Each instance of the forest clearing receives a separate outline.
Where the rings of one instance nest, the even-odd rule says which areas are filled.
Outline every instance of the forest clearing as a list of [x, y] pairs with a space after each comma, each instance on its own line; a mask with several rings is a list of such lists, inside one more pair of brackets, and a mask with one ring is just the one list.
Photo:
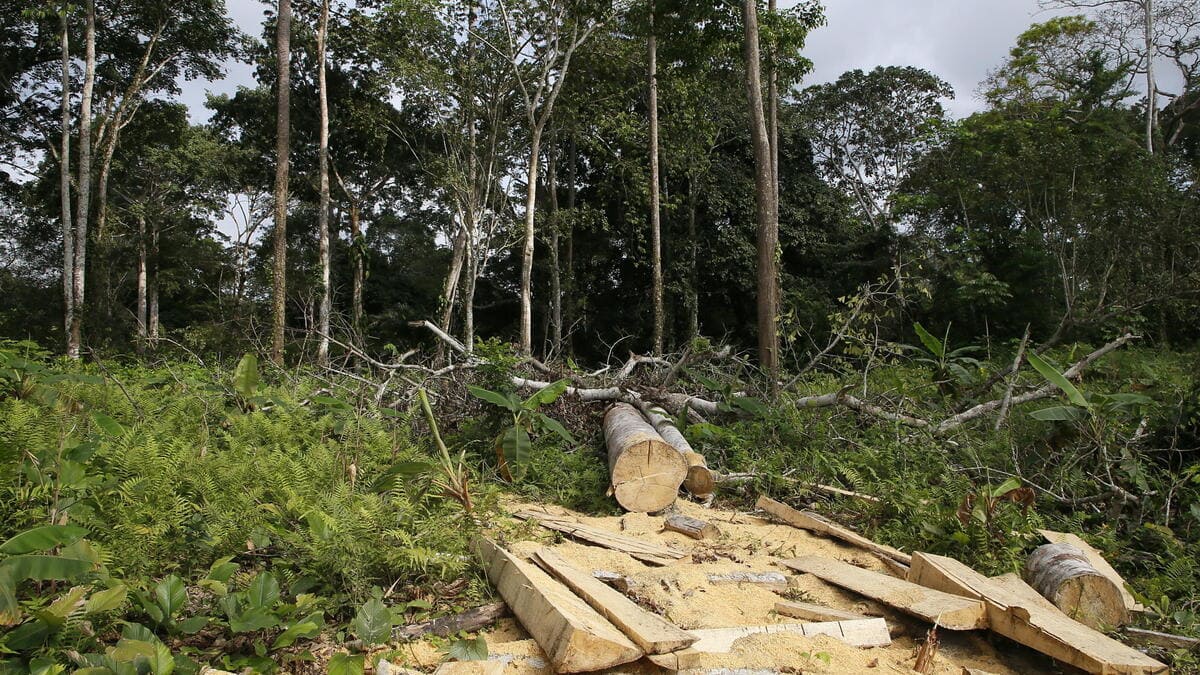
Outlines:
[[944, 2], [632, 0], [13, 0], [0, 9], [0, 673], [165, 674], [908, 673], [952, 675], [1200, 673], [1200, 5], [1193, 0], [1009, 0], [952, 11]]

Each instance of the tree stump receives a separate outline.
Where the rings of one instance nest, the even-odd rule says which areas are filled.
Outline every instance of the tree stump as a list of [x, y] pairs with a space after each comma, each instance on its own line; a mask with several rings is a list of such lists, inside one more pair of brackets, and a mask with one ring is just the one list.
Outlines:
[[1092, 628], [1107, 629], [1122, 625], [1128, 620], [1128, 614], [1119, 588], [1091, 564], [1083, 552], [1070, 544], [1059, 543], [1042, 545], [1030, 555], [1025, 566], [1025, 577], [1029, 584], [1068, 616]]
[[605, 414], [603, 425], [608, 454], [612, 491], [618, 503], [629, 512], [654, 512], [663, 510], [675, 501], [678, 491], [688, 472], [688, 466], [683, 455], [665, 440], [635, 407], [625, 403], [615, 403]]

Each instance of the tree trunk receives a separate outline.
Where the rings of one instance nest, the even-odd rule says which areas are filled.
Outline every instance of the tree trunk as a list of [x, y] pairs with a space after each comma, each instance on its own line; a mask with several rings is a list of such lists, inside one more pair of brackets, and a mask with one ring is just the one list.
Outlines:
[[71, 172], [70, 149], [71, 123], [70, 88], [70, 57], [69, 46], [68, 3], [63, 4], [60, 19], [61, 42], [61, 147], [59, 152], [60, 168], [60, 215], [63, 234], [63, 260], [64, 338], [65, 346], [69, 352], [71, 330], [75, 305], [73, 297], [74, 237], [74, 223], [71, 210]]
[[522, 355], [529, 357], [532, 353], [532, 273], [535, 245], [535, 216], [537, 181], [539, 164], [540, 144], [543, 127], [535, 122], [531, 129], [531, 143], [526, 175], [527, 179], [527, 188], [522, 255], [520, 313], [520, 350]]
[[326, 43], [329, 13], [329, 0], [322, 0], [317, 39], [318, 82], [319, 98], [319, 147], [318, 151], [319, 195], [318, 225], [319, 235], [319, 253], [321, 272], [321, 292], [317, 318], [319, 337], [317, 355], [317, 363], [324, 366], [329, 360], [331, 299], [331, 241], [329, 223], [330, 201], [330, 185], [328, 160], [329, 148], [329, 115], [326, 76]]
[[561, 354], [563, 329], [562, 320], [562, 297], [560, 263], [560, 238], [558, 217], [557, 180], [557, 142], [552, 142], [548, 156], [547, 168], [550, 217], [549, 221], [551, 238], [550, 246], [551, 264], [551, 305], [550, 309], [551, 339], [552, 354]]
[[147, 294], [147, 266], [146, 221], [144, 216], [138, 216], [138, 259], [136, 297], [136, 305], [137, 337], [136, 346], [137, 352], [140, 356], [145, 353], [148, 335], [148, 328], [147, 313], [148, 309]]
[[1148, 152], [1153, 154], [1157, 95], [1154, 67], [1154, 37], [1153, 0], [1143, 0], [1144, 20], [1144, 38], [1146, 53], [1146, 67], [1147, 105], [1145, 122], [1146, 146]]
[[688, 336], [689, 340], [696, 338], [699, 334], [698, 317], [698, 305], [699, 285], [697, 261], [698, 255], [698, 244], [696, 223], [697, 207], [694, 180], [694, 176], [688, 175], [688, 230], [689, 252], [689, 286], [687, 302], [688, 306]]
[[79, 359], [82, 341], [81, 337], [84, 301], [86, 261], [91, 184], [91, 165], [92, 103], [94, 88], [96, 60], [95, 9], [94, 0], [89, 0], [86, 4], [85, 45], [85, 70], [81, 96], [79, 162], [76, 182], [77, 192], [72, 270], [72, 287], [71, 296], [73, 304], [67, 352], [70, 358]]
[[[576, 316], [574, 253], [574, 226], [577, 185], [577, 148], [574, 129], [572, 127], [568, 153], [568, 182], [566, 198], [566, 207], [568, 214], [565, 231], [565, 280], [563, 294], [565, 298], [565, 308], [563, 320], [569, 326]], [[566, 348], [568, 353], [573, 353], [569, 331], [566, 340]]]
[[743, 13], [745, 28], [743, 55], [746, 67], [746, 80], [755, 163], [755, 192], [757, 215], [757, 322], [760, 365], [769, 379], [772, 393], [778, 390], [779, 363], [778, 358], [778, 338], [776, 330], [778, 312], [776, 254], [778, 243], [778, 226], [774, 200], [775, 191], [771, 165], [771, 153], [764, 116], [760, 66], [756, 0], [743, 0]]
[[353, 265], [352, 276], [352, 323], [356, 337], [361, 335], [363, 315], [364, 271], [364, 248], [361, 241], [362, 237], [361, 226], [361, 210], [358, 201], [351, 201], [349, 215]]
[[275, 226], [273, 236], [274, 261], [273, 270], [272, 320], [272, 337], [271, 358], [276, 364], [283, 365], [286, 299], [287, 245], [287, 211], [290, 147], [290, 54], [291, 8], [290, 0], [279, 0], [276, 35], [276, 45], [278, 69], [277, 84], [276, 155], [277, 163], [274, 184], [274, 212]]
[[150, 250], [150, 266], [148, 284], [148, 345], [151, 350], [157, 349], [159, 336], [159, 288], [160, 254], [159, 240], [160, 236], [158, 224], [154, 221], [151, 225]]
[[603, 427], [608, 454], [612, 491], [618, 503], [629, 512], [658, 512], [674, 503], [680, 486], [686, 477], [688, 468], [682, 454], [664, 440], [660, 434], [645, 420], [636, 408], [626, 403], [616, 403], [604, 414]]
[[1095, 569], [1082, 551], [1069, 543], [1045, 544], [1036, 549], [1027, 560], [1025, 568], [1025, 577], [1033, 588], [1073, 619], [1097, 629], [1110, 629], [1127, 623], [1128, 615], [1120, 590], [1114, 582]]
[[464, 291], [464, 344], [468, 354], [472, 354], [475, 336], [474, 313], [474, 305], [476, 285], [479, 272], [477, 258], [472, 254], [469, 259]]
[[653, 332], [652, 337], [654, 355], [663, 354], [664, 344], [664, 332], [663, 275], [661, 249], [659, 139], [657, 89], [657, 53], [654, 23], [655, 3], [651, 0], [650, 5], [650, 30], [647, 38], [648, 60], [648, 87], [650, 178], [649, 176], [652, 275]]
[[688, 466], [683, 485], [687, 491], [697, 498], [706, 498], [714, 492], [716, 483], [714, 474], [708, 467], [704, 456], [696, 452], [679, 430], [673, 420], [665, 410], [657, 406], [646, 405], [640, 409], [647, 420], [665, 441], [680, 453]]
[[[452, 256], [451, 263], [443, 289], [443, 310], [440, 327], [445, 332], [452, 334], [452, 326], [453, 314], [458, 298], [458, 290], [467, 254], [467, 240], [466, 223], [461, 222], [452, 245]], [[441, 345], [438, 345], [436, 361], [440, 361], [444, 353]], [[465, 217], [460, 213], [460, 218]]]
[[[770, 60], [767, 97], [768, 113], [767, 123], [768, 127], [768, 140], [770, 148], [774, 208], [777, 220], [779, 216], [779, 169], [778, 106], [779, 102], [778, 91], [778, 74], [776, 64], [776, 47], [772, 45], [770, 51]], [[769, 0], [768, 9], [771, 14], [775, 14], [777, 7], [777, 0]]]

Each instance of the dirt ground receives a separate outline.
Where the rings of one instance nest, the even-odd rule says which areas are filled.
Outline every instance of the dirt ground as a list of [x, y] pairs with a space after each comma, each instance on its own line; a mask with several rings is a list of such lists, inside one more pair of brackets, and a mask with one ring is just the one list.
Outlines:
[[[664, 568], [647, 565], [619, 552], [560, 538], [540, 528], [532, 535], [539, 541], [509, 541], [510, 550], [523, 557], [547, 544], [575, 566], [587, 572], [605, 570], [622, 574], [635, 582], [634, 597], [642, 606], [655, 611], [684, 629], [714, 628], [775, 623], [792, 623], [801, 621], [774, 613], [775, 602], [786, 598], [887, 619], [893, 640], [891, 646], [860, 649], [827, 637], [808, 638], [789, 635], [758, 635], [738, 640], [730, 654], [713, 655], [702, 664], [702, 669], [732, 669], [740, 673], [909, 673], [928, 626], [882, 605], [824, 583], [811, 575], [796, 573], [778, 564], [780, 560], [805, 555], [819, 555], [839, 559], [871, 570], [888, 573], [886, 567], [870, 553], [795, 528], [739, 512], [706, 508], [680, 500], [675, 507], [679, 512], [711, 522], [720, 528], [720, 537], [699, 541], [662, 529], [663, 517], [632, 513], [609, 517], [584, 517], [561, 508], [535, 504], [509, 504], [510, 510], [530, 509], [578, 517], [585, 524], [681, 550], [690, 554]], [[965, 667], [999, 675], [1051, 672], [1054, 666], [1034, 653], [983, 631], [956, 632], [942, 629], [934, 672], [940, 675], [960, 675]], [[554, 672], [543, 652], [514, 619], [505, 619], [484, 633], [489, 647], [489, 660], [505, 662], [505, 675], [530, 675]], [[782, 595], [750, 584], [712, 585], [707, 578], [711, 573], [782, 571], [788, 578], [788, 591]], [[394, 664], [428, 672], [444, 658], [442, 652], [428, 641], [405, 645]], [[609, 671], [616, 673], [666, 673], [644, 659]]]

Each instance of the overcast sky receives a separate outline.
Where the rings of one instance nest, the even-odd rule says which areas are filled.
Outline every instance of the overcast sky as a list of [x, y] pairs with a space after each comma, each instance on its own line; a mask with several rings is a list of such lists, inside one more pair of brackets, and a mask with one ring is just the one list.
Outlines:
[[[1033, 22], [1044, 20], [1048, 15], [1039, 13], [1037, 0], [825, 0], [828, 23], [809, 36], [806, 53], [816, 67], [804, 84], [832, 81], [845, 71], [857, 68], [867, 70], [879, 65], [910, 65], [924, 68], [949, 81], [956, 93], [956, 99], [947, 105], [954, 116], [964, 116], [983, 107], [974, 91], [987, 72], [1001, 62], [1019, 34]], [[193, 121], [207, 121], [209, 112], [204, 106], [206, 92], [231, 93], [240, 85], [253, 84], [253, 69], [245, 64], [231, 63], [226, 65], [227, 77], [220, 82], [184, 82], [184, 101], [190, 106]], [[244, 32], [259, 36], [266, 6], [258, 0], [226, 0], [229, 14]], [[789, 0], [782, 0], [783, 7], [795, 4]]]

